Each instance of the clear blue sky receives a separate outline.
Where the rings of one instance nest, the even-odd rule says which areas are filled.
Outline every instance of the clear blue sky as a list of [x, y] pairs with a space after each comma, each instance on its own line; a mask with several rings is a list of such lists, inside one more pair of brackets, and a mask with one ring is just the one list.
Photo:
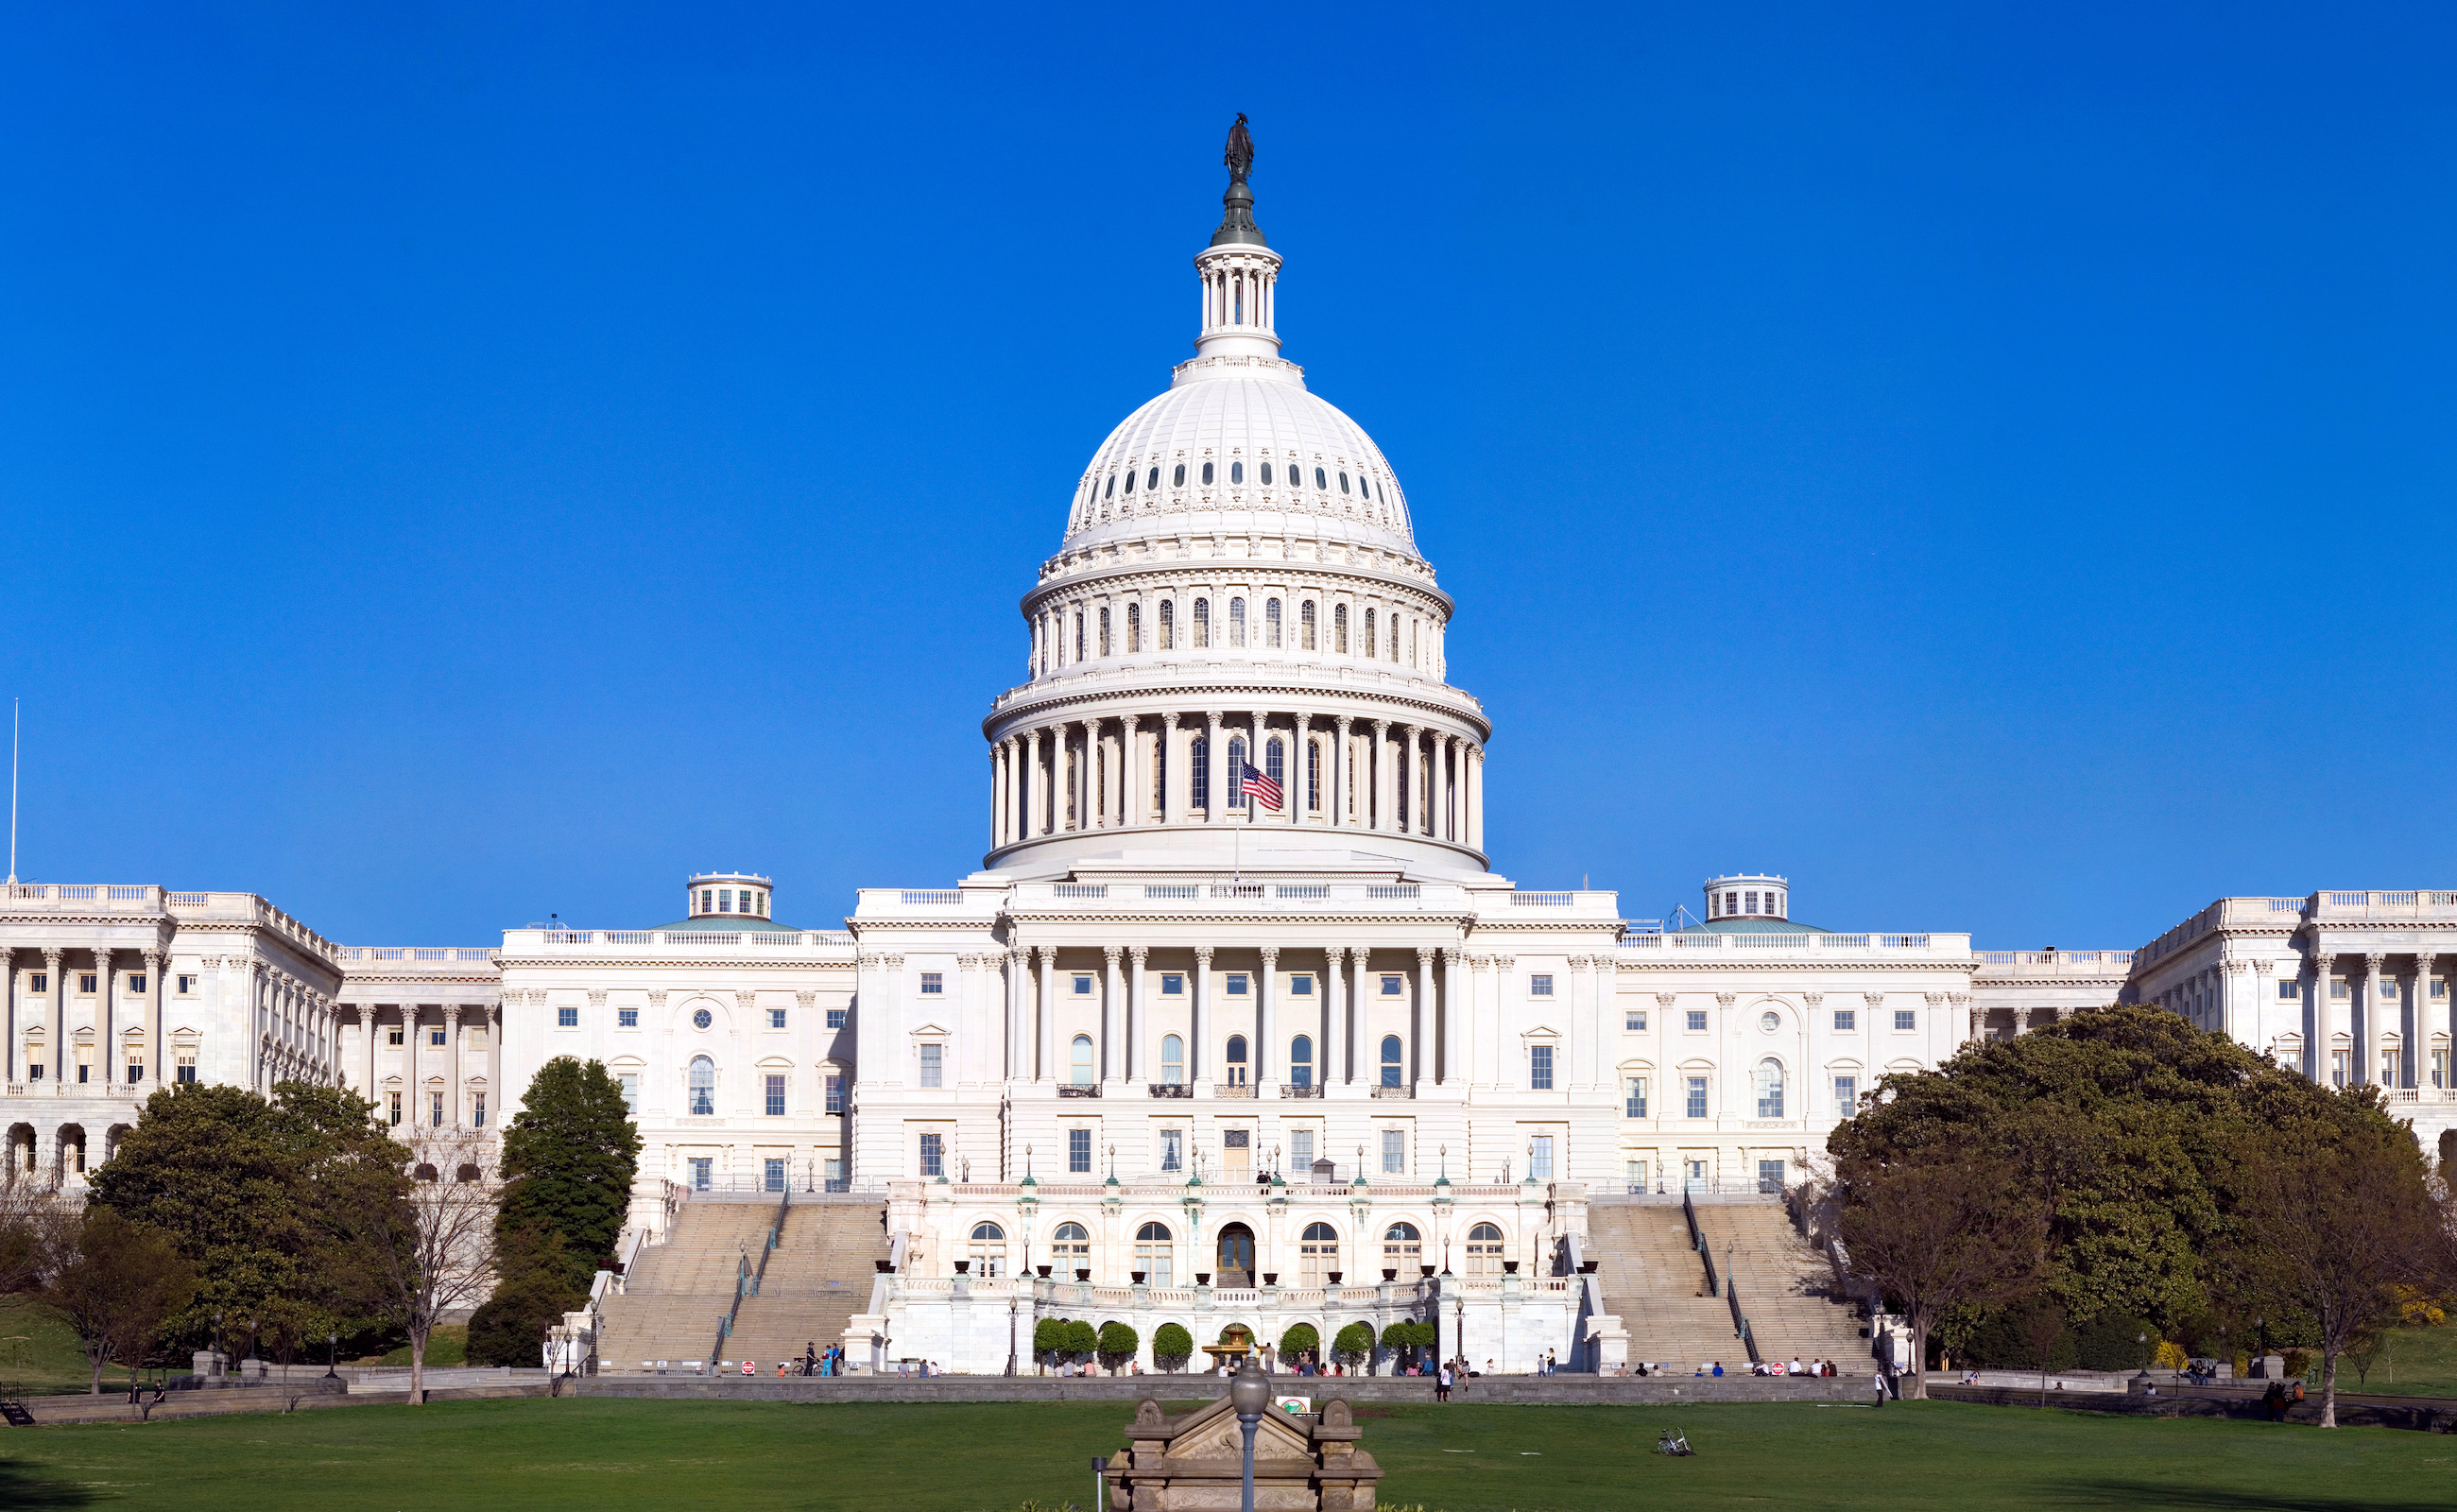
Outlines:
[[1236, 110], [1253, 119], [1259, 220], [1282, 252], [1289, 356], [1379, 440], [1411, 492], [1420, 543], [1458, 602], [1451, 670], [1494, 714], [1488, 827], [1497, 869], [1529, 886], [1612, 886], [1633, 917], [1658, 915], [1721, 868], [1789, 874], [1798, 916], [1837, 928], [1970, 929], [1986, 947], [2137, 945], [2220, 894], [2457, 885], [2457, 551], [2450, 522], [2457, 56], [2447, 7], [1427, 8], [586, 7], [16, 8], [0, 26], [0, 688], [27, 709], [22, 874], [257, 891], [347, 942], [474, 943], [548, 913], [600, 927], [666, 921], [692, 867], [770, 871], [793, 922], [833, 924], [860, 885], [939, 886], [979, 863], [988, 811], [979, 717], [1022, 666], [1016, 609], [1094, 445], [1189, 351], [1192, 257], [1218, 217], [1220, 139]]

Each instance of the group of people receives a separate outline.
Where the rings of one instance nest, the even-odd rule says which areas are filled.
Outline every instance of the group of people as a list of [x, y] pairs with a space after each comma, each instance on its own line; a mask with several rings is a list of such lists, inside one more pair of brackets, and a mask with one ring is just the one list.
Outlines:
[[[833, 1344], [823, 1351], [816, 1349], [815, 1342], [806, 1342], [805, 1355], [798, 1360], [779, 1361], [775, 1374], [780, 1377], [795, 1375], [806, 1377], [832, 1377], [844, 1375], [844, 1352], [841, 1344]], [[743, 1364], [744, 1374], [755, 1374], [755, 1362], [747, 1360]]]
[[[1810, 1360], [1806, 1362], [1796, 1357], [1787, 1362], [1781, 1359], [1752, 1362], [1749, 1374], [1759, 1377], [1834, 1377], [1841, 1373], [1833, 1360]], [[1635, 1374], [1643, 1377], [1678, 1373], [1677, 1368], [1666, 1362], [1639, 1361], [1635, 1366]], [[1721, 1360], [1699, 1362], [1692, 1374], [1698, 1377], [1722, 1377], [1727, 1374]]]

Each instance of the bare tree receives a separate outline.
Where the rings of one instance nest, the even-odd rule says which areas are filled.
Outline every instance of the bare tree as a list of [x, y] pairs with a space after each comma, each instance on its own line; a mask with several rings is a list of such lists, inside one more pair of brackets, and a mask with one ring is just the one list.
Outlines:
[[1937, 1315], [1960, 1304], [2004, 1304], [2029, 1294], [2040, 1283], [2046, 1261], [2047, 1214], [2041, 1203], [2022, 1189], [2011, 1165], [1974, 1152], [1955, 1157], [1881, 1161], [1865, 1157], [1848, 1158], [1838, 1168], [1839, 1225], [1854, 1272], [1904, 1305], [1912, 1330], [1913, 1398], [1925, 1398], [1928, 1335]]
[[75, 1212], [34, 1174], [9, 1162], [0, 1164], [0, 1297], [36, 1289], [75, 1225]]
[[375, 1170], [372, 1162], [339, 1178], [347, 1188], [334, 1192], [327, 1208], [358, 1268], [356, 1286], [369, 1307], [401, 1327], [408, 1336], [411, 1358], [410, 1404], [423, 1402], [425, 1353], [434, 1329], [447, 1315], [476, 1305], [496, 1279], [495, 1218], [498, 1186], [491, 1147], [484, 1137], [470, 1132], [436, 1131], [413, 1136], [408, 1145], [390, 1145], [398, 1159], [390, 1169]]
[[2039, 1363], [2041, 1371], [2040, 1406], [2045, 1408], [2054, 1344], [2064, 1331], [2066, 1314], [2051, 1302], [2041, 1301], [2021, 1316], [2019, 1326], [2022, 1338]]
[[124, 1219], [111, 1209], [91, 1206], [57, 1253], [44, 1298], [65, 1315], [91, 1364], [91, 1392], [99, 1395], [102, 1369], [116, 1357], [134, 1364], [151, 1345], [165, 1317], [186, 1306], [195, 1289], [195, 1272], [167, 1234]]

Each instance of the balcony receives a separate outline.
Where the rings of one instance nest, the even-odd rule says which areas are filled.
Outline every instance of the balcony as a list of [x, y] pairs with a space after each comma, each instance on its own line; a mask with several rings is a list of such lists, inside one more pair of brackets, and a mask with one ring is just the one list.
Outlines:
[[1322, 1097], [1323, 1089], [1320, 1086], [1289, 1084], [1284, 1084], [1280, 1088], [1280, 1095], [1285, 1099], [1317, 1099]]
[[1100, 1084], [1069, 1084], [1059, 1085], [1058, 1091], [1060, 1098], [1098, 1098], [1103, 1094]]
[[1254, 1089], [1250, 1085], [1237, 1084], [1215, 1084], [1215, 1097], [1223, 1099], [1252, 1099], [1255, 1095]]
[[1191, 1086], [1182, 1083], [1148, 1083], [1148, 1095], [1155, 1099], [1190, 1099], [1192, 1095]]
[[1411, 1100], [1414, 1098], [1414, 1089], [1413, 1086], [1378, 1086], [1372, 1087], [1371, 1097], [1377, 1100], [1387, 1099]]

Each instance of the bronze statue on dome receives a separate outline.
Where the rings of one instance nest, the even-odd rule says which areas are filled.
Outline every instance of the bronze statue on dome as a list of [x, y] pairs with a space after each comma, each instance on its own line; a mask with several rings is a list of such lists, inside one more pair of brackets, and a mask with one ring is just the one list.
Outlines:
[[1224, 156], [1224, 164], [1229, 169], [1232, 181], [1243, 182], [1249, 177], [1253, 157], [1253, 144], [1248, 130], [1248, 119], [1245, 114], [1239, 113], [1229, 134]]

